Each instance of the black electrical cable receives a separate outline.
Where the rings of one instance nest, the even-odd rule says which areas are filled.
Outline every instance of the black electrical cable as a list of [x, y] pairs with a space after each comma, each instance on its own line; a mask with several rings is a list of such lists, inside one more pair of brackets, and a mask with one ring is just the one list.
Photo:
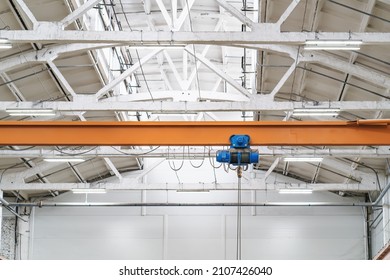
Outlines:
[[[137, 58], [139, 62], [140, 66], [141, 73], [144, 79], [145, 84], [147, 88], [149, 94], [153, 102], [154, 102], [154, 98], [151, 91], [145, 75], [142, 64], [140, 58], [138, 50], [134, 50], [136, 51]], [[122, 0], [119, 0], [121, 8], [127, 24], [131, 32], [132, 31], [133, 31], [128, 19], [127, 15], [125, 12]]]
[[236, 255], [236, 260], [241, 260], [241, 248], [242, 234], [241, 236], [242, 230], [242, 226], [241, 224], [242, 220], [242, 216], [241, 209], [242, 211], [241, 204], [241, 199], [242, 185], [241, 187], [242, 168], [240, 165], [237, 169], [238, 182], [237, 193], [237, 223], [237, 234]]
[[20, 80], [33, 76], [34, 76], [40, 73], [45, 72], [50, 70], [47, 68], [45, 68], [33, 73], [19, 77], [3, 83], [1, 85], [0, 83], [0, 87], [8, 84], [13, 83]]
[[377, 16], [361, 10], [355, 8], [332, 0], [327, 0], [332, 3], [348, 9], [350, 9], [352, 10], [368, 16], [385, 22], [390, 23], [390, 20]]

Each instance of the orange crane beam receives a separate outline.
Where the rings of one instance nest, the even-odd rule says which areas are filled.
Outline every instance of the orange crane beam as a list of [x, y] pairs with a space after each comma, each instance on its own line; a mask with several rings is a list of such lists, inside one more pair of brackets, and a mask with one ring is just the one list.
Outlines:
[[220, 146], [229, 145], [229, 137], [234, 134], [248, 134], [251, 138], [251, 145], [302, 146], [317, 146], [390, 145], [390, 120], [348, 121], [317, 122], [296, 121], [288, 122], [277, 121], [269, 122], [52, 122], [8, 121], [0, 122], [0, 145], [21, 145], [44, 146], [56, 145], [67, 146], [89, 145], [94, 146], [98, 145], [155, 146]]

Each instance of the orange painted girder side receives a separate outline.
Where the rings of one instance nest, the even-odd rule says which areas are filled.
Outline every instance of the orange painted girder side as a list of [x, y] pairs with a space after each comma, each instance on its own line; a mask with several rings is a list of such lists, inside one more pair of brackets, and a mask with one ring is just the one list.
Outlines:
[[248, 134], [251, 138], [251, 145], [304, 146], [335, 146], [364, 145], [390, 145], [390, 127], [384, 123], [376, 123], [360, 125], [352, 122], [338, 122], [0, 122], [0, 145], [31, 145], [35, 146], [44, 145], [62, 145], [66, 146], [85, 145], [114, 145], [145, 146], [154, 145], [169, 146], [181, 146], [185, 145], [192, 146], [229, 145], [229, 137], [234, 134]]

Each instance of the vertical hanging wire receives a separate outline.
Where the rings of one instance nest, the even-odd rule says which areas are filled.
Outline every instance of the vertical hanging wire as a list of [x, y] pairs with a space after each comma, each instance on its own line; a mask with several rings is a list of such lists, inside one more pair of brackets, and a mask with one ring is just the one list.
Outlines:
[[242, 234], [242, 228], [241, 224], [242, 220], [241, 207], [241, 184], [242, 172], [242, 168], [240, 165], [237, 169], [238, 184], [237, 193], [237, 205], [238, 203], [237, 210], [237, 227], [236, 254], [236, 258], [237, 260], [241, 260], [241, 255], [242, 249], [241, 248], [242, 237], [241, 232]]

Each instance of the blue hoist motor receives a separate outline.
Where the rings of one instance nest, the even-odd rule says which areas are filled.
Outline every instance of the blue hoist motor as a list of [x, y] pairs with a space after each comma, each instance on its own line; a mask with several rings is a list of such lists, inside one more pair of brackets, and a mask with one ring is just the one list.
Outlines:
[[250, 135], [232, 135], [229, 140], [231, 144], [230, 149], [226, 150], [221, 150], [217, 151], [216, 158], [218, 162], [231, 164], [235, 166], [246, 166], [249, 164], [258, 163], [259, 159], [259, 154], [258, 150], [250, 149]]

